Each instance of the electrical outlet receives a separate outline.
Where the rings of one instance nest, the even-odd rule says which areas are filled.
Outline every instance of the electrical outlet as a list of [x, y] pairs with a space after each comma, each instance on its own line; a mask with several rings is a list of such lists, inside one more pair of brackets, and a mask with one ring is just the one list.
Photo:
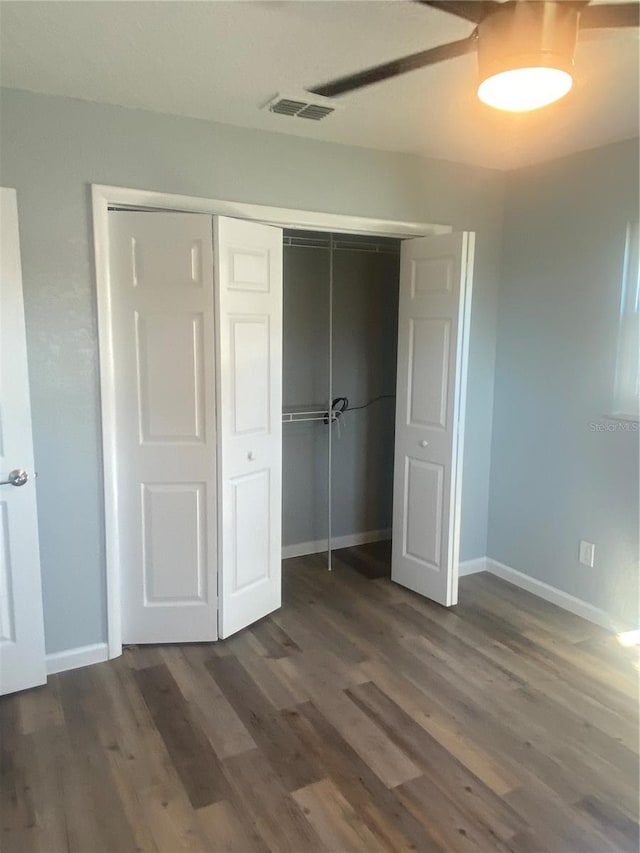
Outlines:
[[581, 539], [579, 547], [579, 560], [581, 564], [590, 567], [594, 567], [595, 547], [594, 543], [591, 543]]

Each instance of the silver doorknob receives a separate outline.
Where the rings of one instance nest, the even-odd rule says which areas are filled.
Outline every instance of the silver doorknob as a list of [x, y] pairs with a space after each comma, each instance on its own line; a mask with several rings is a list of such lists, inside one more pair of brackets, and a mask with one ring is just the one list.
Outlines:
[[255, 459], [255, 454], [253, 451], [249, 451], [247, 455], [248, 460], [250, 461], [254, 461]]
[[14, 469], [8, 474], [8, 480], [0, 481], [0, 485], [12, 485], [18, 487], [23, 486], [28, 480], [28, 473], [23, 469]]
[[428, 441], [423, 439], [419, 443], [420, 446], [424, 448], [425, 447], [427, 447], [429, 443]]

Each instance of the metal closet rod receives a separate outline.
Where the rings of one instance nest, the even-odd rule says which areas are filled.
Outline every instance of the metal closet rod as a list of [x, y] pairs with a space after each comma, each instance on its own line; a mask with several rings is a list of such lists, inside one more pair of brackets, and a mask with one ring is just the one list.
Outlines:
[[[282, 423], [293, 423], [315, 421], [323, 421], [328, 424], [329, 414], [327, 409], [322, 410], [307, 411], [291, 412], [282, 412]], [[331, 415], [331, 421], [337, 421], [341, 413], [332, 410]]]
[[349, 412], [353, 412], [363, 410], [368, 408], [375, 403], [383, 400], [396, 398], [396, 394], [380, 394], [359, 405], [352, 406], [347, 397], [342, 396], [333, 399], [330, 414], [328, 410], [324, 409], [309, 409], [297, 411], [282, 411], [282, 423], [306, 421], [323, 421], [327, 426], [330, 416], [332, 421], [336, 421], [343, 415]]

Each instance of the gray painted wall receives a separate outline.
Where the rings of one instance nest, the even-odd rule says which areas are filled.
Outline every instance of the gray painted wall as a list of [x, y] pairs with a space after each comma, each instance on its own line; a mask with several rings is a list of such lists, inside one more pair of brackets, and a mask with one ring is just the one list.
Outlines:
[[[623, 427], [613, 431], [597, 431], [591, 424], [607, 424], [605, 413], [611, 413], [626, 223], [638, 216], [638, 140], [630, 140], [516, 172], [508, 180], [505, 208], [503, 273], [500, 293], [488, 547], [489, 556], [606, 610], [625, 623], [638, 626], [638, 494], [639, 434]], [[596, 543], [595, 568], [579, 565], [578, 546], [580, 538]]]
[[[396, 370], [399, 255], [337, 249], [334, 254], [333, 319], [333, 397], [346, 396], [354, 408], [382, 394], [395, 394]], [[386, 398], [365, 409], [348, 411], [333, 428], [332, 477], [332, 533], [336, 537], [391, 527], [392, 505], [395, 402]], [[328, 249], [288, 247], [284, 251], [284, 408], [289, 410], [327, 407], [329, 313], [328, 315], [329, 254]], [[322, 540], [327, 534], [327, 463], [328, 429], [322, 422], [283, 425], [283, 545]]]
[[448, 223], [479, 232], [471, 335], [463, 498], [462, 558], [484, 556], [486, 545], [497, 292], [504, 178], [496, 172], [417, 157], [323, 143], [189, 119], [4, 89], [0, 100], [0, 183], [17, 188], [20, 223], [36, 462], [39, 474], [38, 497], [47, 652], [101, 642], [106, 636], [104, 549], [96, 314], [89, 185], [97, 183], [373, 217]]
[[[329, 250], [318, 248], [285, 247], [283, 261], [283, 409], [291, 411], [326, 406], [328, 382], [328, 302]], [[318, 540], [327, 535], [327, 429], [322, 423], [283, 424], [283, 546]]]

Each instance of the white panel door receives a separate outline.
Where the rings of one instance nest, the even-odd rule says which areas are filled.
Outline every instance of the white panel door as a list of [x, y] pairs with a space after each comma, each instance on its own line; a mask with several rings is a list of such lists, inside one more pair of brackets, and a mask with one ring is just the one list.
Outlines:
[[281, 606], [281, 420], [282, 398], [282, 229], [241, 220], [214, 217], [214, 239], [220, 372], [219, 394], [220, 428], [221, 562], [220, 636], [225, 638]]
[[403, 241], [401, 250], [395, 461], [392, 560], [392, 580], [446, 606], [457, 604], [462, 460], [469, 321], [475, 234], [465, 232]]
[[112, 211], [109, 216], [111, 306], [116, 404], [117, 483], [123, 643], [160, 643], [216, 640], [217, 636], [217, 541], [214, 307], [211, 216], [197, 214]]
[[20, 256], [16, 195], [15, 190], [2, 188], [0, 194], [0, 479], [3, 483], [0, 487], [0, 693], [4, 694], [46, 683], [43, 618], [33, 448]]

